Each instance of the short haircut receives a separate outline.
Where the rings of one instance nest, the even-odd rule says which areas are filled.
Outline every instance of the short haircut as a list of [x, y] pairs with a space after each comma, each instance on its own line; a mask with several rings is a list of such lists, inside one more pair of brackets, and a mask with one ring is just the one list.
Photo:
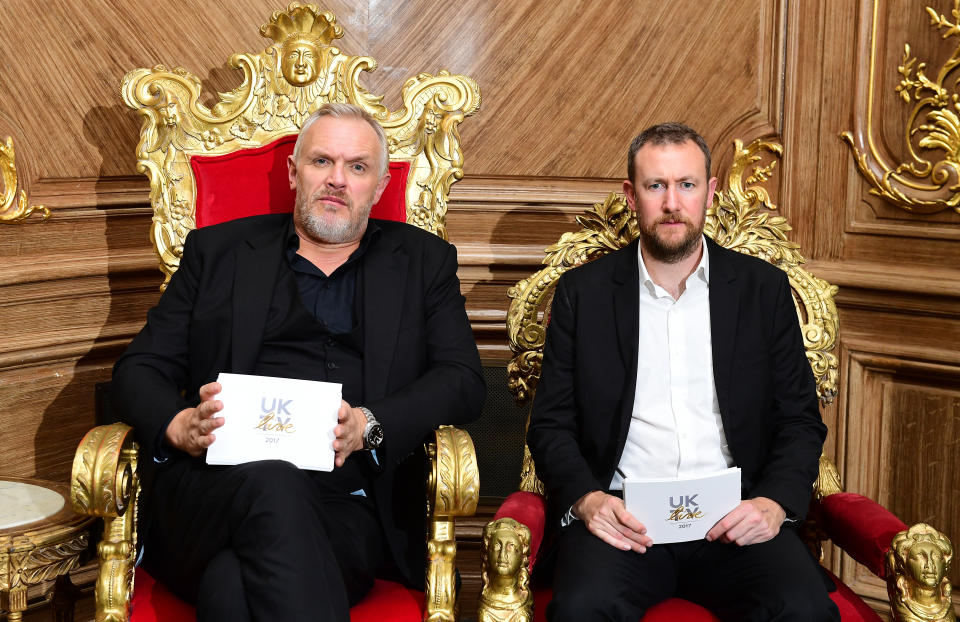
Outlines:
[[689, 141], [694, 142], [704, 154], [707, 180], [710, 178], [711, 162], [710, 150], [702, 136], [691, 128], [679, 122], [667, 122], [649, 127], [636, 136], [630, 144], [627, 167], [629, 181], [634, 184], [635, 168], [635, 157], [638, 151], [645, 145], [649, 143], [658, 146], [669, 144], [679, 145]]
[[382, 150], [381, 157], [380, 178], [386, 173], [389, 159], [386, 135], [382, 127], [366, 110], [354, 104], [329, 102], [322, 105], [307, 117], [302, 126], [293, 150], [294, 160], [299, 160], [301, 150], [302, 138], [312, 124], [322, 117], [343, 118], [363, 120], [375, 131]]

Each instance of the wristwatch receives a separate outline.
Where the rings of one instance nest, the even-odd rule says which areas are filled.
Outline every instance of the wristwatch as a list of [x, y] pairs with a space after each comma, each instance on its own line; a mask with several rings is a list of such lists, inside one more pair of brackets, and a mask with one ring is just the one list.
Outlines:
[[365, 427], [363, 436], [364, 444], [364, 449], [371, 450], [377, 449], [381, 444], [383, 440], [383, 430], [382, 426], [375, 418], [370, 410], [366, 407], [360, 406], [359, 408], [366, 418], [367, 422]]

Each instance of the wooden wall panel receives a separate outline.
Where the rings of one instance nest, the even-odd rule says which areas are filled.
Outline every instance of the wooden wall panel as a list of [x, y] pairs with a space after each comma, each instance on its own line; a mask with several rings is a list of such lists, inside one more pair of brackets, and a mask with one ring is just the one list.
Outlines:
[[[960, 544], [955, 446], [960, 367], [960, 213], [914, 214], [872, 195], [840, 133], [871, 131], [890, 160], [906, 156], [905, 127], [910, 108], [896, 92], [904, 44], [935, 69], [955, 50], [957, 38], [942, 39], [930, 25], [925, 6], [949, 16], [952, 0], [810, 0], [686, 0], [536, 1], [335, 0], [325, 3], [345, 29], [342, 50], [377, 58], [379, 66], [363, 83], [396, 109], [402, 83], [413, 74], [447, 69], [474, 77], [482, 89], [481, 111], [461, 125], [466, 177], [453, 187], [447, 225], [458, 248], [468, 312], [485, 362], [501, 364], [510, 356], [504, 333], [508, 287], [537, 269], [546, 246], [575, 226], [575, 216], [620, 187], [627, 144], [637, 130], [670, 118], [692, 123], [710, 142], [721, 183], [732, 158], [732, 139], [776, 138], [785, 153], [768, 186], [815, 274], [839, 286], [841, 393], [823, 415], [831, 429], [824, 449], [836, 459], [848, 489], [878, 498], [911, 521], [930, 520]], [[39, 6], [31, 0], [6, 0], [0, 11], [0, 138], [14, 137], [22, 186], [33, 202], [50, 207], [50, 221], [0, 226], [0, 417], [17, 423], [12, 434], [0, 434], [0, 474], [65, 478], [74, 445], [93, 420], [93, 385], [108, 378], [111, 364], [141, 324], [161, 281], [147, 235], [150, 219], [146, 179], [134, 169], [139, 118], [119, 100], [119, 82], [130, 68], [160, 64], [185, 67], [202, 80], [208, 101], [239, 84], [240, 74], [224, 65], [230, 53], [259, 51], [268, 44], [257, 31], [286, 0], [103, 2], [90, 0]], [[886, 599], [882, 586], [834, 550], [827, 559], [856, 589], [880, 602]], [[480, 520], [463, 532], [477, 537]], [[867, 124], [868, 103], [876, 112]], [[872, 73], [868, 60], [878, 50]]]

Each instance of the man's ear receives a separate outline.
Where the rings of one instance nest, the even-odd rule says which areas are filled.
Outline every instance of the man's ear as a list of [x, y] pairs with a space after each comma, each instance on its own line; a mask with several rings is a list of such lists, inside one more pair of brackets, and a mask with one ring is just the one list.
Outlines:
[[386, 188], [391, 178], [390, 172], [385, 172], [383, 176], [380, 179], [377, 186], [374, 197], [373, 202], [375, 204], [379, 201], [382, 194]]
[[707, 198], [708, 200], [708, 205], [712, 204], [714, 195], [718, 182], [716, 177], [711, 177], [708, 183], [708, 190], [709, 190]]
[[637, 207], [636, 204], [636, 197], [633, 184], [628, 180], [624, 180], [622, 186], [623, 193], [627, 203], [631, 211], [636, 212]]
[[288, 177], [291, 189], [296, 191], [297, 183], [297, 173], [296, 162], [293, 155], [289, 155], [287, 159], [288, 171]]

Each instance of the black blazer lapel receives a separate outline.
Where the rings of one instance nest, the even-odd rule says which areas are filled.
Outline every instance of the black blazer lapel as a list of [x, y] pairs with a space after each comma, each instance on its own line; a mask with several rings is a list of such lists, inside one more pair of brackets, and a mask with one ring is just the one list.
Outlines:
[[624, 369], [624, 385], [621, 390], [620, 413], [620, 427], [616, 454], [617, 460], [625, 442], [633, 407], [637, 377], [637, 362], [639, 343], [639, 287], [638, 242], [635, 241], [618, 253], [618, 260], [612, 276], [614, 313], [616, 328], [617, 344]]
[[737, 282], [737, 274], [724, 255], [729, 252], [736, 252], [724, 249], [708, 238], [707, 243], [710, 269], [709, 298], [713, 365], [715, 383], [721, 415], [728, 413], [730, 387], [740, 302], [740, 292]]
[[283, 254], [284, 233], [286, 229], [286, 220], [283, 225], [252, 237], [237, 246], [233, 287], [232, 308], [233, 328], [231, 358], [231, 368], [234, 373], [252, 373], [257, 360], [266, 320], [276, 283], [277, 273]]
[[409, 258], [402, 247], [385, 236], [381, 236], [377, 243], [371, 245], [364, 256], [363, 273], [363, 325], [364, 339], [363, 356], [364, 398], [369, 401], [380, 399], [386, 395], [388, 376], [396, 347], [401, 317], [406, 305], [396, 303], [405, 300], [404, 296]]

